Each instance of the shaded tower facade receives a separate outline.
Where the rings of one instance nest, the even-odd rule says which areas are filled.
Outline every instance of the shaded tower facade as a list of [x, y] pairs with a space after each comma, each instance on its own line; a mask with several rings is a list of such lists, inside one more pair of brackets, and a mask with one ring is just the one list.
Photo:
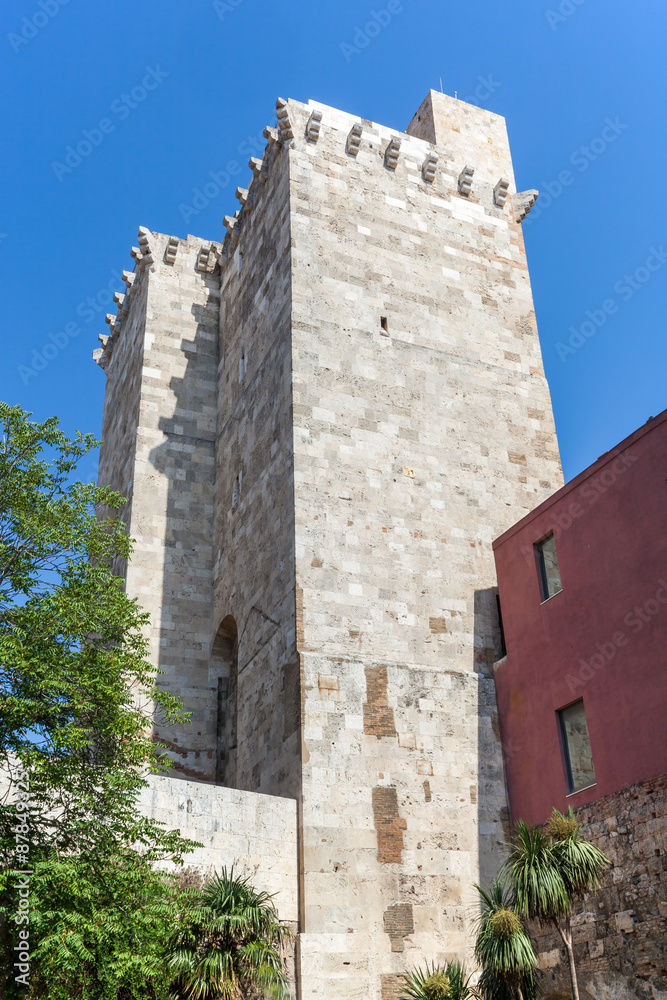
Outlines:
[[251, 162], [252, 181], [236, 193], [242, 208], [225, 219], [227, 234], [220, 245], [141, 231], [135, 270], [108, 339], [96, 354], [108, 377], [100, 478], [128, 494], [128, 526], [137, 541], [126, 584], [152, 615], [152, 654], [163, 683], [182, 696], [193, 722], [176, 733], [155, 729], [171, 745], [182, 776], [299, 801], [298, 989], [303, 998], [393, 997], [402, 971], [418, 961], [467, 956], [474, 883], [495, 875], [507, 806], [491, 664], [502, 655], [492, 540], [562, 484], [550, 399], [541, 360], [521, 224], [535, 194], [516, 194], [504, 119], [431, 91], [404, 134], [319, 104], [279, 101], [264, 156]]

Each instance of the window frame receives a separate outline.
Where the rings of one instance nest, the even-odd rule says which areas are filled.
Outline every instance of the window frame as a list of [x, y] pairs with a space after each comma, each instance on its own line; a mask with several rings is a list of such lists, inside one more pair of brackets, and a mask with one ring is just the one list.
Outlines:
[[[556, 710], [557, 724], [566, 788], [566, 798], [597, 786], [597, 777], [588, 721], [584, 699], [581, 697]], [[586, 727], [593, 771], [595, 781], [580, 787], [575, 787], [569, 746], [563, 713], [577, 704], [582, 706]]]
[[[540, 593], [540, 603], [543, 604], [555, 597], [564, 590], [560, 568], [560, 563], [556, 546], [555, 531], [552, 529], [535, 542], [533, 546], [538, 577], [538, 581]], [[552, 594], [549, 593], [548, 579], [542, 546], [550, 538], [554, 538], [554, 547], [561, 585], [560, 590], [556, 591]]]

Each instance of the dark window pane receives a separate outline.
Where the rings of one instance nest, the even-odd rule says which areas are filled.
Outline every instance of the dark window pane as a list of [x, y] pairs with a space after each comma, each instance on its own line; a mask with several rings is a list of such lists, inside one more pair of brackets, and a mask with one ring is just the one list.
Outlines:
[[559, 712], [568, 769], [569, 791], [573, 792], [592, 785], [596, 783], [592, 754], [583, 701], [580, 701]]
[[542, 600], [545, 600], [561, 591], [562, 586], [554, 535], [551, 534], [537, 545], [538, 561], [541, 579]]

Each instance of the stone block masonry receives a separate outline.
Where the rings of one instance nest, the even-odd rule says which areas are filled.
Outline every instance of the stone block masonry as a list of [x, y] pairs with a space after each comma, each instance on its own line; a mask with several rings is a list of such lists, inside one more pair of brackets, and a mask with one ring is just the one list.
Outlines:
[[[517, 196], [504, 120], [432, 91], [405, 134], [313, 102], [279, 101], [264, 155], [251, 161], [252, 180], [236, 193], [242, 208], [226, 217], [222, 245], [140, 231], [129, 309], [96, 356], [108, 375], [101, 477], [129, 496], [128, 525], [137, 543], [126, 586], [151, 612], [154, 663], [192, 713], [192, 726], [170, 734], [156, 721], [156, 732], [169, 742], [182, 777], [298, 802], [299, 898], [298, 987], [301, 1000], [376, 1000], [396, 996], [402, 971], [423, 960], [470, 959], [472, 884], [495, 874], [507, 811], [491, 665], [501, 650], [491, 541], [562, 483], [548, 388], [544, 378], [521, 228], [526, 199]], [[179, 783], [172, 780], [161, 807], [178, 824]]]
[[170, 731], [156, 719], [155, 736], [171, 746], [180, 775], [212, 780], [215, 770], [215, 700], [217, 677], [210, 677], [210, 634], [216, 425], [216, 380], [218, 352], [219, 274], [196, 269], [203, 241], [191, 238], [180, 242], [172, 265], [167, 237], [140, 230], [136, 271], [127, 276], [127, 290], [110, 325], [112, 333], [97, 355], [107, 374], [99, 480], [129, 497], [124, 513], [135, 544], [133, 557], [126, 571], [126, 588], [151, 615], [150, 639], [153, 662], [162, 671], [161, 684], [181, 697], [192, 719], [191, 725]]
[[[490, 666], [499, 640], [491, 549], [494, 526], [512, 521], [562, 482], [547, 387], [542, 368], [521, 231], [512, 214], [513, 172], [503, 120], [434, 93], [421, 110], [422, 122], [403, 135], [321, 105], [288, 103], [294, 139], [290, 146], [292, 273], [292, 374], [296, 579], [300, 602], [303, 723], [301, 798], [304, 893], [300, 960], [305, 997], [390, 996], [399, 973], [419, 961], [470, 958], [472, 883], [495, 875], [506, 807]], [[317, 146], [300, 140], [313, 107], [323, 113]], [[502, 176], [511, 180], [505, 209], [495, 205], [494, 190]], [[459, 178], [466, 164], [473, 168], [471, 193], [459, 194]], [[336, 689], [323, 691], [318, 678], [332, 675]], [[435, 177], [427, 181], [424, 163], [432, 164], [437, 152]], [[362, 136], [354, 151], [347, 146], [358, 125]]]
[[[605, 797], [579, 810], [578, 818], [584, 825], [582, 834], [596, 844], [614, 864], [605, 876], [600, 893], [588, 895], [577, 909], [573, 922], [573, 942], [581, 986], [593, 1000], [647, 1000], [667, 996], [667, 774]], [[534, 928], [533, 934], [545, 980], [545, 995], [570, 986], [567, 965], [560, 940], [555, 933]]]
[[298, 877], [297, 808], [294, 800], [242, 791], [164, 776], [157, 776], [149, 778], [149, 786], [142, 794], [142, 808], [148, 816], [171, 827], [176, 824], [183, 836], [199, 842], [203, 845], [186, 858], [186, 866], [196, 869], [204, 876], [223, 867], [232, 868], [242, 877], [249, 877], [256, 889], [271, 893], [280, 918], [296, 928], [298, 917]]

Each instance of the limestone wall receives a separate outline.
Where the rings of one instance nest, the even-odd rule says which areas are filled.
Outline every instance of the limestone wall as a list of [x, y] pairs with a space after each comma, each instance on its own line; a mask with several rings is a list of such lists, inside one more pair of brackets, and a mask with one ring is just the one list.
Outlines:
[[298, 921], [297, 807], [294, 800], [241, 791], [203, 783], [163, 776], [150, 777], [150, 786], [142, 794], [142, 808], [148, 816], [180, 830], [181, 835], [204, 844], [186, 858], [186, 865], [205, 873], [234, 865], [235, 872], [244, 877], [250, 877], [254, 888], [275, 894], [274, 901], [281, 919], [294, 924]]
[[[141, 401], [142, 371], [147, 293], [148, 281], [138, 281], [133, 289], [120, 287], [117, 293], [126, 295], [124, 322], [122, 326], [122, 338], [119, 333], [112, 341], [113, 353], [106, 361], [106, 380], [98, 480], [100, 485], [109, 486], [124, 496], [128, 501], [120, 513], [129, 530], [131, 520], [135, 454]], [[116, 566], [115, 571], [124, 576], [127, 568], [124, 563]]]
[[[598, 894], [588, 896], [577, 909], [573, 922], [573, 941], [583, 1000], [626, 1000], [667, 997], [667, 775], [632, 786], [582, 808], [577, 816], [584, 825], [583, 834], [594, 842], [613, 863]], [[558, 989], [569, 989], [569, 979], [564, 951], [557, 934], [535, 928], [533, 934], [545, 979], [545, 996], [556, 995]]]
[[291, 304], [291, 262], [288, 158], [273, 146], [266, 147], [261, 176], [253, 181], [237, 235], [228, 237], [224, 247], [220, 316], [219, 419], [216, 464], [216, 522], [212, 634], [227, 616], [233, 616], [238, 632], [237, 718], [233, 770], [224, 781], [237, 787], [296, 797], [299, 790], [300, 688], [295, 636], [294, 504], [292, 421]]
[[[393, 130], [363, 120], [359, 153], [349, 153], [348, 136], [357, 119], [322, 105], [287, 104], [293, 138], [289, 153], [292, 245], [292, 330], [297, 617], [303, 688], [302, 832], [304, 896], [301, 951], [302, 986], [307, 996], [375, 998], [395, 990], [400, 972], [418, 961], [470, 957], [472, 883], [495, 875], [506, 804], [490, 665], [499, 649], [492, 540], [562, 483], [549, 394], [542, 367], [522, 234], [510, 208], [495, 205], [493, 190], [501, 176], [514, 177], [503, 120], [436, 94], [462, 121], [454, 142], [433, 146], [423, 139], [402, 134], [396, 168], [386, 158]], [[466, 198], [458, 192], [458, 175], [467, 163], [475, 167], [473, 192]], [[304, 138], [312, 110], [323, 115], [317, 143]], [[434, 182], [424, 179], [423, 163], [434, 151], [440, 156]]]
[[192, 237], [179, 243], [173, 264], [167, 258], [168, 237], [150, 232], [140, 255], [116, 323], [116, 333], [108, 347], [113, 351], [104, 358], [107, 380], [99, 481], [129, 495], [129, 530], [136, 543], [126, 574], [126, 589], [151, 615], [150, 635], [152, 660], [163, 672], [159, 683], [178, 694], [193, 717], [190, 725], [175, 731], [156, 720], [156, 736], [173, 747], [180, 774], [212, 779], [215, 769], [216, 677], [209, 679], [215, 437], [217, 418], [216, 374], [218, 355], [219, 272], [212, 264], [203, 272], [197, 268], [202, 241]]
[[363, 143], [356, 158], [346, 154], [346, 136], [356, 119], [326, 107], [317, 145], [300, 139], [310, 109], [294, 104], [295, 140], [289, 152], [292, 183], [294, 417], [298, 586], [304, 588], [303, 648], [325, 648], [332, 654], [387, 657], [473, 670], [486, 661], [486, 636], [492, 643], [497, 614], [494, 602], [474, 597], [496, 585], [491, 546], [495, 530], [508, 526], [563, 483], [548, 389], [544, 376], [522, 234], [509, 209], [494, 206], [493, 188], [500, 175], [513, 176], [503, 120], [479, 109], [462, 106], [490, 145], [499, 133], [505, 140], [490, 166], [478, 165], [470, 198], [460, 196], [456, 184], [462, 164], [442, 147], [435, 182], [427, 184], [421, 166], [433, 146], [404, 134], [397, 168], [390, 171], [383, 160], [391, 130], [364, 121]]

